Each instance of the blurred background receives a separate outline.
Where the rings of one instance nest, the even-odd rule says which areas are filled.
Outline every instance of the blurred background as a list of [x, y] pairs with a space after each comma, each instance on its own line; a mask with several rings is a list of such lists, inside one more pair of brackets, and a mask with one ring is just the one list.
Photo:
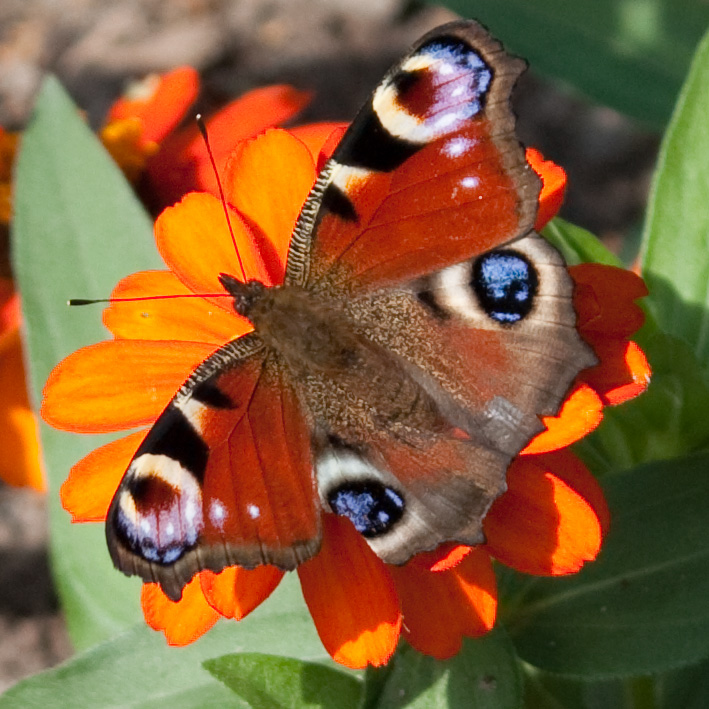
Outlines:
[[[29, 118], [37, 89], [47, 71], [56, 74], [95, 128], [100, 126], [108, 108], [132, 80], [184, 64], [195, 66], [203, 77], [203, 90], [197, 110], [216, 108], [248, 89], [270, 83], [289, 83], [315, 92], [313, 101], [300, 118], [303, 122], [326, 119], [349, 120], [388, 68], [420, 34], [456, 16], [453, 11], [407, 0], [83, 0], [1, 0], [0, 5], [0, 127], [21, 131]], [[567, 169], [570, 185], [562, 216], [594, 232], [630, 260], [638, 242], [640, 222], [659, 141], [659, 129], [635, 122], [610, 109], [590, 102], [560, 83], [553, 83], [535, 72], [534, 67], [520, 81], [514, 98], [521, 138]], [[0, 692], [22, 677], [59, 662], [72, 653], [52, 589], [46, 546], [45, 498], [39, 493], [0, 484]], [[556, 52], [556, 47], [539, 37], [541, 51]], [[475, 3], [469, 3], [468, 16], [475, 16]]]

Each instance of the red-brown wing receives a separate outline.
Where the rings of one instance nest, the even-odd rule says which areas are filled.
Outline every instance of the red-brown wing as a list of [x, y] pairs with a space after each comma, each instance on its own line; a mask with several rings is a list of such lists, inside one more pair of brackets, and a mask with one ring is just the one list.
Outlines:
[[405, 282], [470, 258], [524, 234], [534, 226], [539, 185], [514, 134], [514, 120], [509, 103], [510, 90], [525, 64], [507, 55], [482, 27], [470, 21], [449, 24], [422, 38], [410, 54], [392, 69], [353, 123], [320, 176], [298, 220], [289, 254], [286, 282], [310, 287], [350, 291], [383, 287]]
[[[371, 404], [380, 390], [382, 405], [371, 416], [365, 406], [349, 428], [347, 401], [341, 379], [328, 385], [336, 395], [327, 407], [313, 407], [319, 414], [318, 429], [329, 432], [316, 440], [316, 471], [323, 508], [348, 517], [384, 562], [398, 564], [445, 541], [453, 540], [472, 545], [482, 542], [482, 522], [491, 502], [504, 491], [508, 464], [543, 427], [539, 417], [556, 413], [578, 371], [595, 363], [593, 353], [578, 335], [572, 299], [573, 285], [560, 254], [540, 236], [532, 234], [510, 245], [431, 274], [404, 288], [380, 290], [349, 299], [343, 306], [354, 331], [384, 352], [396, 366], [381, 370], [376, 390], [366, 390], [367, 374], [361, 376], [358, 391], [367, 391], [365, 401]], [[448, 426], [432, 419], [408, 414], [435, 409]], [[419, 394], [410, 394], [412, 380]], [[433, 406], [421, 407], [427, 397]], [[397, 386], [387, 387], [390, 378]]]
[[[210, 548], [223, 549], [224, 565], [235, 564], [250, 567], [266, 563], [290, 570], [315, 553], [320, 545], [320, 516], [312, 468], [309, 429], [288, 376], [272, 355], [265, 363], [245, 413], [223, 441], [211, 447], [203, 488], [203, 505], [206, 513], [202, 541]], [[226, 376], [216, 381], [220, 388]]]
[[290, 569], [316, 552], [320, 543], [320, 514], [312, 471], [309, 429], [286, 374], [253, 333], [223, 346], [198, 367], [163, 412], [136, 453], [114, 497], [106, 522], [107, 540], [114, 564], [125, 573], [158, 583], [172, 600], [179, 599], [185, 584], [202, 568], [217, 571], [234, 564], [252, 567], [266, 562]]

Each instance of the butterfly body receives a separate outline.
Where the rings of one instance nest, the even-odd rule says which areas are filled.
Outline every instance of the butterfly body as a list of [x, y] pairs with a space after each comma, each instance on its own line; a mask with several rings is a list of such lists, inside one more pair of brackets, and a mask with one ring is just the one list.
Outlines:
[[484, 541], [482, 522], [492, 502], [505, 490], [505, 472], [512, 458], [543, 428], [539, 417], [557, 412], [576, 374], [595, 360], [576, 332], [571, 282], [560, 254], [533, 231], [539, 185], [515, 136], [508, 94], [523, 66], [474, 22], [459, 22], [439, 28], [423, 38], [380, 84], [320, 174], [294, 228], [283, 285], [270, 288], [222, 274], [219, 280], [233, 299], [233, 310], [251, 320], [255, 331], [221, 347], [193, 372], [140, 446], [114, 498], [107, 520], [108, 545], [117, 568], [159, 583], [174, 600], [197, 570], [270, 563], [289, 570], [318, 552], [324, 512], [348, 517], [380, 559], [397, 565], [448, 540], [475, 545]]

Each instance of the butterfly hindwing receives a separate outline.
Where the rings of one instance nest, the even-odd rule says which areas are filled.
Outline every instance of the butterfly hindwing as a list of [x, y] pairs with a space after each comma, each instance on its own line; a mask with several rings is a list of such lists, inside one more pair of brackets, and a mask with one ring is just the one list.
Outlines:
[[321, 502], [326, 511], [348, 517], [379, 557], [388, 563], [403, 564], [418, 552], [432, 550], [445, 541], [455, 540], [471, 545], [484, 542], [481, 522], [490, 505], [505, 489], [504, 475], [509, 459], [507, 455], [475, 442], [443, 433], [428, 435], [416, 441], [403, 441], [391, 436], [374, 435], [366, 443], [350, 444], [339, 439], [330, 439], [328, 445], [318, 449], [316, 460], [316, 472]]
[[[345, 306], [359, 329], [402, 360], [402, 365], [410, 368], [425, 389], [433, 393], [439, 406], [456, 425], [472, 434], [477, 430], [487, 444], [514, 456], [542, 427], [538, 417], [555, 414], [579, 370], [596, 363], [593, 355], [576, 331], [576, 314], [572, 303], [573, 283], [560, 254], [541, 236], [532, 234], [473, 259], [436, 272], [398, 289], [382, 290], [351, 301]], [[385, 320], [387, 328], [376, 327]]]
[[[323, 508], [349, 517], [381, 558], [390, 563], [403, 563], [415, 553], [431, 549], [444, 541], [453, 540], [472, 545], [483, 542], [482, 521], [491, 503], [505, 490], [505, 472], [513, 457], [543, 428], [539, 416], [555, 414], [579, 369], [596, 361], [576, 332], [571, 279], [558, 252], [541, 237], [533, 233], [499, 249], [418, 280], [407, 287], [362, 294], [342, 307], [359, 338], [373, 342], [390, 360], [389, 370], [377, 367], [389, 380], [369, 384], [366, 365], [358, 382], [356, 362], [348, 375], [349, 381], [309, 382], [307, 397], [321, 389], [333, 391], [335, 396], [308, 400], [319, 426], [330, 434], [316, 450], [316, 473]], [[365, 403], [384, 392], [376, 407], [376, 417], [367, 415]], [[428, 399], [425, 409], [439, 415], [421, 416], [415, 409]]]

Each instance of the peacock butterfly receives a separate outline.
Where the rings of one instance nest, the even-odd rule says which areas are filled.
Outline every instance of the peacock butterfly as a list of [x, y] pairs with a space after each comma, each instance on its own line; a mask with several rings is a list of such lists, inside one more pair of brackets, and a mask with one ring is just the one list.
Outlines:
[[560, 253], [533, 231], [540, 185], [516, 137], [509, 94], [525, 63], [508, 55], [483, 27], [471, 21], [457, 21], [433, 30], [390, 70], [355, 119], [315, 183], [294, 227], [283, 285], [270, 288], [223, 273], [219, 280], [233, 300], [234, 311], [250, 319], [255, 331], [225, 344], [199, 365], [170, 402], [136, 452], [110, 506], [106, 529], [111, 556], [118, 569], [156, 583], [175, 601], [198, 570], [269, 564], [290, 570], [319, 552], [322, 512], [347, 516], [382, 561], [397, 565], [448, 540], [473, 545], [483, 542], [482, 521], [492, 502], [504, 491], [508, 463], [543, 428], [539, 417], [556, 413], [577, 373], [596, 361], [577, 333], [571, 281]]

